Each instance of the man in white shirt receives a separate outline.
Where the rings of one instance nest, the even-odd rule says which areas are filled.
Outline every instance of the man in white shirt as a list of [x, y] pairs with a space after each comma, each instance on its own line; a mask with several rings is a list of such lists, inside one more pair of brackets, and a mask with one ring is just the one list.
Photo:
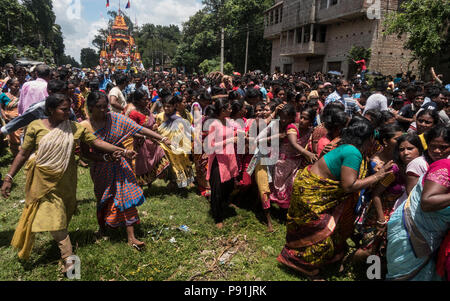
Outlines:
[[127, 85], [128, 80], [126, 76], [121, 74], [117, 77], [116, 82], [116, 86], [112, 89], [111, 90], [108, 96], [109, 98], [111, 111], [118, 113], [122, 113], [127, 103], [125, 98], [122, 92], [125, 88]]
[[383, 82], [378, 82], [376, 85], [376, 92], [368, 98], [366, 104], [365, 109], [363, 115], [369, 110], [374, 109], [381, 111], [387, 111], [388, 109], [388, 102], [387, 98], [383, 94], [386, 90], [386, 84]]

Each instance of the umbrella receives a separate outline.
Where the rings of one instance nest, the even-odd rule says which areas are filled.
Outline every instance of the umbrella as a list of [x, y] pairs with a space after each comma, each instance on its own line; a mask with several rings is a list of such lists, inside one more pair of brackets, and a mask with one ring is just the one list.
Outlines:
[[337, 71], [329, 71], [328, 74], [339, 76], [343, 76], [341, 75], [343, 74]]
[[261, 74], [264, 72], [261, 70], [255, 70], [254, 73], [257, 74]]

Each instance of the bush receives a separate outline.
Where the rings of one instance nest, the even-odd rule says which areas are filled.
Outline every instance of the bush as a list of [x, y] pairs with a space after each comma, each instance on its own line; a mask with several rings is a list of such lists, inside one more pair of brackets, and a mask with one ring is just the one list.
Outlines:
[[[204, 74], [208, 74], [215, 71], [220, 71], [220, 58], [216, 58], [209, 60], [207, 59], [202, 62], [199, 66], [200, 71]], [[224, 64], [224, 74], [229, 75], [231, 75], [234, 69], [234, 65], [228, 62]]]

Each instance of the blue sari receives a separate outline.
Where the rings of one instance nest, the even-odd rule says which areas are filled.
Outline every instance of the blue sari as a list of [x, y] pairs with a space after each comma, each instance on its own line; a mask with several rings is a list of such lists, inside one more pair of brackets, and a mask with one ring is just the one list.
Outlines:
[[388, 222], [388, 231], [387, 238], [388, 242], [387, 251], [387, 259], [388, 269], [387, 280], [439, 281], [443, 279], [436, 273], [436, 263], [435, 256], [447, 232], [450, 221], [450, 207], [434, 212], [423, 212], [420, 205], [425, 180], [435, 181], [429, 177], [433, 176], [433, 172], [441, 172], [447, 169], [447, 184], [449, 180], [450, 168], [444, 169], [440, 167], [442, 162], [438, 161], [432, 165], [426, 175], [422, 176], [417, 184], [412, 191], [408, 200], [395, 211]]

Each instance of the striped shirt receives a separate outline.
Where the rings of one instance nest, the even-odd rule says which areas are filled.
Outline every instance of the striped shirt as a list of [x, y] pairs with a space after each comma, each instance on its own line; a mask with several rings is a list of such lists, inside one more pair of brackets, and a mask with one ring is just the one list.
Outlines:
[[353, 98], [349, 97], [344, 98], [344, 97], [340, 95], [336, 90], [335, 92], [334, 92], [328, 96], [325, 102], [325, 106], [329, 104], [330, 103], [338, 101], [344, 105], [345, 107], [345, 112], [351, 117], [355, 115], [356, 114], [361, 112], [361, 110], [357, 103]]

